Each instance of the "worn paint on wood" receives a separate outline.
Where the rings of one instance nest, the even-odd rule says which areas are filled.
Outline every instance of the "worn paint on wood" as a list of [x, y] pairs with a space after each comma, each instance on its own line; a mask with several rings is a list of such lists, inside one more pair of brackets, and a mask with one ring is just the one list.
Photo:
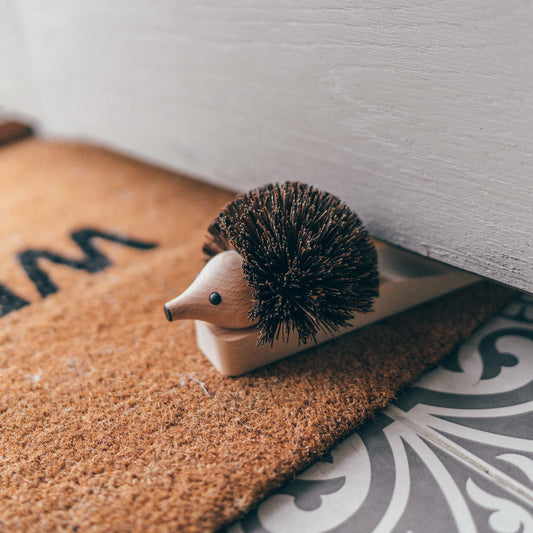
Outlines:
[[17, 5], [24, 28], [48, 132], [55, 134], [88, 136], [195, 175], [241, 190], [270, 181], [288, 178], [314, 183], [346, 199], [377, 237], [446, 262], [533, 292], [532, 226], [533, 134], [533, 8], [531, 2], [488, 0], [416, 0], [406, 3], [385, 0], [268, 2], [268, 6], [250, 1], [170, 1], [89, 2], [20, 0]]

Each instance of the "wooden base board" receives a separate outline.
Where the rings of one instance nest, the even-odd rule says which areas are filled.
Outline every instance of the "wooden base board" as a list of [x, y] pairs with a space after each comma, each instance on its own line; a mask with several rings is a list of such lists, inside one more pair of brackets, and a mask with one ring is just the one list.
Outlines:
[[[383, 243], [377, 243], [380, 278], [380, 296], [376, 299], [373, 312], [357, 315], [353, 322], [339, 333], [337, 337], [470, 284], [480, 280], [478, 276], [471, 274]], [[332, 339], [332, 334], [318, 333], [315, 343], [299, 344], [297, 337], [293, 335], [288, 342], [279, 340], [270, 345], [257, 346], [258, 331], [255, 326], [243, 329], [232, 329], [219, 327], [202, 321], [196, 320], [197, 343], [200, 349], [217, 369], [224, 375], [233, 376], [240, 375]]]

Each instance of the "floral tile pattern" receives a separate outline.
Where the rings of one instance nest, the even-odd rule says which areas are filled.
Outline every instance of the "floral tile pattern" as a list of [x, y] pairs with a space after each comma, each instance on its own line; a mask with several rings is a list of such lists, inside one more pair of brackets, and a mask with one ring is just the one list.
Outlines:
[[522, 533], [533, 532], [533, 296], [522, 294], [475, 332], [471, 338], [382, 412], [377, 418], [346, 439], [329, 454], [261, 504], [240, 522], [228, 528], [228, 533], [361, 532], [469, 532]]

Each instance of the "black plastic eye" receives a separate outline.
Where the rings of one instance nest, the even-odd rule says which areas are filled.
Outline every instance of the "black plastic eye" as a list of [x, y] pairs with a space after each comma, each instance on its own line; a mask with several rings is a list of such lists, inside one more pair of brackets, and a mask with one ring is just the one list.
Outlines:
[[215, 305], [219, 305], [220, 304], [222, 299], [219, 293], [217, 292], [212, 292], [209, 296], [209, 300], [211, 304]]

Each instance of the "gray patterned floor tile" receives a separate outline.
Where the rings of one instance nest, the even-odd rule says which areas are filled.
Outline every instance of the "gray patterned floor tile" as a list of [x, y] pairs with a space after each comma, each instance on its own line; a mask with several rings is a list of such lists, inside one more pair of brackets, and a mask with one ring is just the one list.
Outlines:
[[228, 533], [253, 533], [394, 532], [469, 533], [491, 531], [496, 533], [533, 532], [533, 296], [521, 295], [472, 335], [470, 339], [383, 411], [374, 422], [368, 423], [344, 441], [327, 456], [269, 498], [240, 522], [228, 528]]

